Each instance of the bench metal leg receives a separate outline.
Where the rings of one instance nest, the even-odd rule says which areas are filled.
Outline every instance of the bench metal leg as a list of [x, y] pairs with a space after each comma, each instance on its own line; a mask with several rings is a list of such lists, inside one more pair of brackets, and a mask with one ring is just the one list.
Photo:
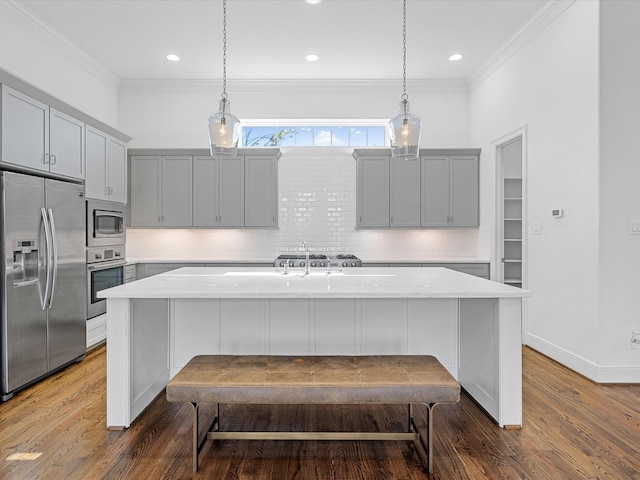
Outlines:
[[193, 472], [198, 472], [198, 464], [199, 442], [199, 430], [198, 426], [199, 422], [199, 407], [197, 403], [191, 402], [192, 410], [193, 421], [192, 432], [193, 436], [192, 441], [193, 470]]

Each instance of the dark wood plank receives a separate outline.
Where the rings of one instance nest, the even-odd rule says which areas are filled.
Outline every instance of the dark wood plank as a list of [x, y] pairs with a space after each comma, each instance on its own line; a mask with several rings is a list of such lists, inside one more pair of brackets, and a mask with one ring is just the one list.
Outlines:
[[[105, 428], [106, 358], [104, 346], [88, 354], [87, 358], [25, 391], [0, 406], [0, 479], [184, 479], [263, 480], [427, 479], [414, 446], [410, 442], [272, 441], [208, 441], [201, 453], [201, 471], [194, 475], [191, 469], [191, 414], [189, 406], [169, 403], [160, 395], [128, 431], [109, 431]], [[527, 347], [523, 351], [524, 428], [518, 431], [498, 428], [466, 394], [457, 405], [442, 405], [436, 408], [434, 449], [436, 458], [431, 480], [480, 479], [640, 479], [640, 386], [597, 385]], [[406, 406], [296, 406], [222, 405], [223, 428], [234, 430], [366, 430], [402, 431], [406, 426]], [[202, 406], [202, 430], [209, 426], [215, 413], [214, 405]], [[33, 460], [10, 460], [15, 453], [39, 455]], [[418, 422], [424, 422], [423, 413], [416, 407]]]

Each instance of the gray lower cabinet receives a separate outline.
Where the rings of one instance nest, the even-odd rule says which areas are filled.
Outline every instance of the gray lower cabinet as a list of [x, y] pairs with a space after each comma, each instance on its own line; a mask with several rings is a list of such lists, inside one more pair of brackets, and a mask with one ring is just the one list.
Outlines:
[[130, 213], [131, 227], [190, 227], [192, 223], [192, 203], [190, 193], [192, 189], [192, 160], [190, 156], [151, 156], [147, 157], [131, 157]]
[[193, 212], [193, 227], [238, 227], [244, 225], [244, 157], [236, 157], [228, 159], [218, 159], [208, 156], [194, 156], [193, 161], [193, 188], [192, 192]]
[[479, 223], [479, 164], [477, 155], [423, 155], [421, 159], [421, 226], [426, 227], [477, 227]]
[[408, 263], [404, 262], [400, 263], [382, 263], [376, 262], [374, 263], [364, 263], [362, 267], [441, 267], [450, 269], [464, 273], [487, 279], [490, 279], [490, 263]]
[[408, 161], [394, 160], [386, 150], [374, 149], [358, 149], [353, 152], [357, 163], [357, 209], [356, 228], [428, 228], [451, 227], [479, 227], [479, 149], [423, 149], [419, 160]]

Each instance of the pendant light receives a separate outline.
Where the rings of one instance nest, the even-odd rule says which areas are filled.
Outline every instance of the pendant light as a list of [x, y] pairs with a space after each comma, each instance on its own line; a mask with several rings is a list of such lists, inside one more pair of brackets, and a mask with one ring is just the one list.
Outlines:
[[421, 122], [420, 118], [410, 113], [409, 108], [408, 96], [406, 92], [406, 0], [403, 0], [403, 93], [401, 97], [400, 108], [400, 113], [388, 122], [392, 158], [400, 160], [413, 160], [418, 158], [419, 154], [421, 131]]
[[210, 151], [212, 156], [218, 158], [227, 158], [236, 156], [238, 143], [240, 136], [241, 127], [240, 120], [230, 113], [230, 104], [226, 90], [226, 0], [223, 0], [223, 89], [219, 106], [219, 111], [215, 114], [209, 117], [208, 124], [209, 129]]

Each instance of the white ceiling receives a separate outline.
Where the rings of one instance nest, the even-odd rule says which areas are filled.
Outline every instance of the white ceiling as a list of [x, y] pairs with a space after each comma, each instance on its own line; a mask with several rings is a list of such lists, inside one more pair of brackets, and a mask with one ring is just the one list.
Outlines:
[[[227, 79], [393, 79], [402, 77], [402, 2], [398, 0], [324, 0], [318, 5], [309, 5], [302, 0], [227, 0]], [[43, 22], [81, 48], [120, 79], [220, 79], [222, 74], [222, 0], [16, 0]], [[548, 0], [407, 0], [407, 76], [411, 79], [466, 79], [546, 4]], [[166, 53], [177, 53], [183, 60], [178, 63], [168, 62], [164, 57]], [[462, 53], [465, 57], [457, 63], [448, 62], [451, 53]], [[309, 63], [303, 58], [309, 53], [320, 55], [319, 62]]]

